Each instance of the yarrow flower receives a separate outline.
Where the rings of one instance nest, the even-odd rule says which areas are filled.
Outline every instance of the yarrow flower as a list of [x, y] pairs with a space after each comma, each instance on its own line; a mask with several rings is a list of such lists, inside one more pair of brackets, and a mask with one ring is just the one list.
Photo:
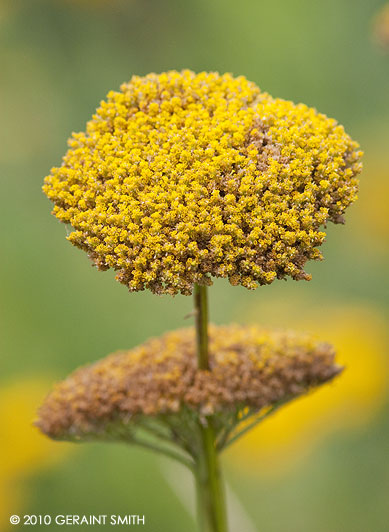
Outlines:
[[307, 260], [322, 258], [318, 248], [326, 236], [321, 229], [327, 222], [342, 223], [344, 210], [356, 199], [357, 175], [361, 169], [359, 147], [337, 123], [307, 106], [273, 98], [243, 77], [186, 71], [134, 77], [117, 92], [110, 92], [86, 127], [86, 132], [72, 135], [62, 166], [53, 169], [45, 180], [44, 191], [54, 203], [54, 216], [74, 229], [67, 239], [87, 253], [99, 270], [116, 269], [117, 279], [132, 291], [148, 289], [157, 294], [194, 294], [195, 328], [172, 332], [133, 349], [113, 354], [90, 366], [80, 369], [54, 388], [39, 411], [38, 427], [51, 438], [75, 441], [120, 441], [141, 445], [173, 457], [193, 470], [197, 486], [199, 522], [202, 531], [227, 532], [227, 521], [218, 453], [285, 403], [334, 378], [343, 369], [334, 363], [334, 349], [307, 336], [240, 326], [208, 327], [207, 287], [215, 276], [229, 279], [230, 283], [251, 289], [289, 276], [297, 280], [311, 278], [303, 269]]
[[307, 260], [322, 258], [318, 248], [326, 237], [321, 227], [329, 221], [339, 223], [346, 208], [356, 199], [357, 175], [361, 169], [359, 147], [336, 121], [304, 105], [273, 98], [243, 77], [234, 78], [230, 74], [204, 73], [197, 74], [187, 70], [133, 78], [122, 86], [120, 92], [110, 92], [88, 124], [85, 133], [73, 134], [61, 166], [53, 169], [45, 181], [44, 191], [55, 204], [53, 213], [60, 220], [74, 228], [67, 239], [86, 252], [100, 270], [111, 268], [117, 271], [117, 279], [132, 291], [148, 289], [155, 293], [191, 294], [195, 284], [210, 285], [213, 277], [228, 278], [231, 284], [252, 288], [289, 276], [297, 280], [311, 278], [303, 269]]
[[85, 440], [92, 439], [122, 439], [137, 442], [136, 429], [159, 429], [155, 436], [160, 436], [163, 427], [167, 440], [181, 444], [192, 456], [196, 456], [196, 421], [212, 416], [219, 447], [227, 445], [237, 431], [237, 427], [245, 420], [257, 420], [256, 416], [272, 409], [335, 377], [342, 369], [334, 363], [334, 350], [330, 345], [318, 342], [309, 336], [298, 335], [291, 332], [267, 331], [254, 327], [233, 326], [211, 326], [209, 330], [210, 370], [200, 370], [196, 365], [195, 329], [185, 329], [165, 334], [131, 350], [113, 354], [92, 365], [80, 369], [55, 387], [41, 408], [37, 424], [44, 433], [56, 439]]

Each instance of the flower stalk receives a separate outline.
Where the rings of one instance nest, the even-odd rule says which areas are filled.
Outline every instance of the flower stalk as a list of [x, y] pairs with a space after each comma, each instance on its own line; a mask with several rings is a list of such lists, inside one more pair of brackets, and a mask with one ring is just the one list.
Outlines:
[[207, 287], [196, 284], [194, 288], [195, 313], [196, 325], [197, 356], [199, 369], [205, 370], [209, 369], [208, 336], [208, 300]]
[[[196, 459], [196, 484], [198, 520], [201, 532], [227, 532], [227, 524], [225, 498], [224, 488], [221, 473], [215, 433], [212, 416], [207, 416], [198, 423], [201, 443], [198, 455]], [[196, 319], [196, 332], [198, 367], [204, 370], [209, 370], [208, 343], [208, 308], [207, 287], [196, 284], [194, 292]]]

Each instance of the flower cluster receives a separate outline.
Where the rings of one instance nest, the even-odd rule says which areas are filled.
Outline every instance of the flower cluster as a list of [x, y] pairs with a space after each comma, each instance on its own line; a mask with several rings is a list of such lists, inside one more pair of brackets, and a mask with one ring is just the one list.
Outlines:
[[79, 369], [64, 381], [58, 384], [41, 407], [37, 424], [43, 432], [54, 438], [67, 439], [106, 436], [113, 425], [131, 432], [139, 419], [172, 416], [179, 420], [177, 430], [181, 430], [185, 423], [181, 418], [189, 411], [199, 418], [215, 414], [221, 416], [232, 412], [236, 424], [241, 418], [242, 412], [254, 413], [294, 398], [331, 379], [342, 369], [334, 363], [334, 351], [330, 345], [317, 342], [311, 337], [288, 332], [270, 332], [252, 327], [234, 326], [210, 326], [210, 370], [197, 369], [194, 329], [182, 329], [151, 340], [131, 350], [115, 353], [90, 366]]
[[234, 78], [230, 74], [204, 73], [196, 74], [188, 70], [134, 78], [117, 92], [110, 92], [87, 126], [86, 133], [73, 134], [61, 167], [53, 168], [45, 182], [44, 191], [55, 204], [53, 212], [57, 218], [73, 227], [69, 240], [87, 253], [100, 270], [112, 268], [118, 271], [117, 279], [134, 291], [147, 288], [156, 293], [191, 294], [195, 283], [210, 285], [212, 276], [228, 278], [231, 284], [254, 288], [259, 284], [268, 284], [277, 278], [310, 279], [303, 268], [306, 260], [322, 258], [317, 247], [324, 241], [325, 233], [319, 229], [328, 221], [341, 222], [345, 208], [355, 201], [361, 152], [337, 122], [304, 105], [273, 98], [243, 77]]

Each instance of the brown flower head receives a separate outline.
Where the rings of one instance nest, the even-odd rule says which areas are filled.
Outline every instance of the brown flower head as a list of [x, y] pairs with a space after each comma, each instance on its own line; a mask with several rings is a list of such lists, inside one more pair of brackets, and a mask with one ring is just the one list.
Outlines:
[[[329, 344], [319, 343], [310, 337], [287, 332], [267, 332], [254, 327], [233, 326], [210, 327], [210, 370], [199, 370], [196, 363], [194, 329], [185, 329], [168, 333], [131, 350], [115, 353], [92, 365], [80, 369], [55, 387], [40, 409], [37, 426], [50, 437], [61, 439], [123, 438], [131, 440], [136, 430], [155, 423], [174, 433], [168, 436], [181, 441], [188, 447], [195, 446], [192, 423], [196, 419], [214, 418], [220, 442], [227, 427], [231, 433], [243, 418], [250, 418], [302, 394], [334, 377], [341, 370], [334, 362], [334, 350]], [[229, 439], [225, 433], [224, 444]]]

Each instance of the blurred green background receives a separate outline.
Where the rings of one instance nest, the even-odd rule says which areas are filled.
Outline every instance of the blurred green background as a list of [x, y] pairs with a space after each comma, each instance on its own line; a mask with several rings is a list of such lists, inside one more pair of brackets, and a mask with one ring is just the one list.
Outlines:
[[2, 255], [0, 266], [1, 289], [0, 460], [0, 531], [11, 530], [10, 514], [146, 514], [146, 525], [141, 529], [153, 532], [195, 531], [188, 500], [192, 480], [171, 464], [144, 451], [113, 445], [76, 446], [49, 442], [30, 425], [37, 406], [53, 382], [80, 365], [187, 323], [183, 318], [191, 309], [191, 298], [156, 297], [148, 293], [129, 294], [111, 272], [101, 273], [92, 268], [85, 254], [66, 242], [66, 228], [50, 215], [51, 205], [41, 191], [42, 180], [52, 166], [59, 164], [71, 131], [81, 131], [103, 97], [136, 74], [186, 68], [243, 74], [272, 95], [306, 103], [339, 120], [365, 151], [359, 202], [348, 212], [346, 226], [330, 227], [324, 248], [325, 262], [308, 265], [312, 282], [279, 282], [251, 293], [218, 281], [211, 291], [211, 315], [214, 322], [247, 321], [311, 330], [336, 344], [349, 373], [331, 388], [303, 400], [257, 430], [224, 458], [232, 516], [231, 532], [386, 532], [389, 524], [389, 426], [387, 332], [388, 287], [387, 272], [389, 229], [387, 205], [389, 194], [389, 15], [381, 0], [276, 0], [272, 2], [253, 0], [0, 0], [0, 103], [1, 115], [0, 148]]

